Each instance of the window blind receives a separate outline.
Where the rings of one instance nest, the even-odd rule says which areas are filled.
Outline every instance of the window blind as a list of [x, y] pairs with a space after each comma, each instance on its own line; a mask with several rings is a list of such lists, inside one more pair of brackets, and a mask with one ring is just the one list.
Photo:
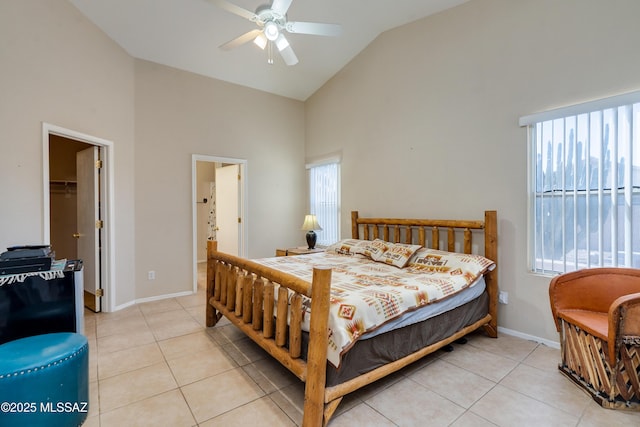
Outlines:
[[640, 267], [640, 91], [629, 94], [524, 117], [519, 123], [529, 126], [530, 150], [530, 261], [533, 272], [556, 273], [598, 266], [617, 266]]
[[310, 196], [310, 213], [316, 215], [322, 230], [316, 232], [319, 245], [328, 245], [336, 242], [339, 238], [339, 219], [340, 215], [339, 194], [339, 163], [335, 162], [309, 165]]

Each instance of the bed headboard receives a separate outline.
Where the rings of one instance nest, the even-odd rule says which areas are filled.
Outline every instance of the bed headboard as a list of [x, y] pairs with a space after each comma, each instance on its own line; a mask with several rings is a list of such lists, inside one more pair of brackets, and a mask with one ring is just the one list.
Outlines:
[[[352, 211], [352, 238], [370, 240], [377, 238], [396, 243], [416, 243], [429, 248], [446, 250], [452, 252], [472, 253], [474, 234], [484, 236], [484, 256], [498, 264], [497, 217], [497, 211], [485, 211], [484, 220], [442, 220], [420, 219], [374, 218], [360, 218], [357, 211]], [[497, 337], [498, 291], [498, 269], [495, 268], [485, 274], [485, 281], [489, 298], [489, 311], [492, 320], [484, 327], [490, 337]], [[456, 251], [456, 238], [462, 236], [461, 248]]]
[[[401, 242], [454, 252], [472, 253], [474, 231], [481, 233], [484, 237], [484, 256], [497, 262], [497, 211], [485, 211], [484, 220], [442, 220], [420, 219], [378, 218], [360, 218], [358, 211], [351, 211], [352, 225], [352, 238], [357, 239], [372, 240], [377, 238], [396, 243]], [[461, 236], [462, 242], [458, 242]]]

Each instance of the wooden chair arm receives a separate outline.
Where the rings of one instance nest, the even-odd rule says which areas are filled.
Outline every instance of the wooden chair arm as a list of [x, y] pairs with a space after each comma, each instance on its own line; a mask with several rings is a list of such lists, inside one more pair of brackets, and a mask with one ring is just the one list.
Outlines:
[[640, 292], [636, 293], [630, 294], [619, 297], [612, 303], [608, 313], [608, 347], [611, 366], [615, 365], [615, 356], [618, 352], [618, 346], [622, 344], [622, 340], [623, 336], [640, 338]]

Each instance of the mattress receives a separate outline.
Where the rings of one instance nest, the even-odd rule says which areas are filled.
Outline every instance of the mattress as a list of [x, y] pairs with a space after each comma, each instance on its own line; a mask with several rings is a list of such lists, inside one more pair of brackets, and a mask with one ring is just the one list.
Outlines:
[[431, 318], [465, 304], [479, 297], [486, 290], [486, 284], [483, 275], [467, 288], [449, 297], [424, 306], [416, 310], [404, 313], [403, 315], [386, 323], [377, 329], [363, 335], [359, 340], [366, 340], [387, 332], [417, 323]]
[[[347, 353], [353, 345], [367, 335], [370, 339], [389, 330], [422, 321], [471, 300], [482, 292], [484, 283], [477, 281], [482, 271], [492, 263], [483, 257], [430, 250], [428, 257], [437, 259], [438, 265], [411, 264], [406, 268], [400, 268], [371, 260], [359, 255], [350, 256], [327, 252], [303, 256], [270, 258], [253, 260], [258, 263], [293, 275], [306, 280], [311, 280], [313, 268], [332, 268], [329, 326], [330, 333], [327, 358], [335, 366], [340, 366], [342, 354]], [[308, 331], [309, 312], [310, 304], [304, 297], [303, 302], [304, 311], [302, 329]], [[445, 305], [438, 307], [439, 303], [446, 301]]]

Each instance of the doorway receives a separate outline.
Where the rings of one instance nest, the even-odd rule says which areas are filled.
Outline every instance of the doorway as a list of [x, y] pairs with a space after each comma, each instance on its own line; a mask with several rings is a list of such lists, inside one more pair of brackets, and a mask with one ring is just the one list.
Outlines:
[[218, 249], [224, 252], [239, 256], [246, 256], [246, 223], [245, 219], [246, 199], [246, 160], [199, 155], [192, 155], [193, 237], [193, 262], [194, 292], [198, 291], [198, 277], [202, 272], [203, 268], [198, 268], [199, 263], [202, 267], [206, 259], [207, 240], [218, 240]]
[[103, 311], [103, 297], [108, 286], [109, 269], [108, 256], [109, 229], [108, 225], [109, 197], [107, 183], [106, 162], [110, 148], [108, 141], [76, 133], [72, 131], [45, 124], [43, 128], [43, 149], [44, 153], [43, 174], [45, 185], [44, 233], [43, 241], [51, 245], [57, 259], [80, 259], [83, 263], [83, 282], [85, 307], [95, 312]]

